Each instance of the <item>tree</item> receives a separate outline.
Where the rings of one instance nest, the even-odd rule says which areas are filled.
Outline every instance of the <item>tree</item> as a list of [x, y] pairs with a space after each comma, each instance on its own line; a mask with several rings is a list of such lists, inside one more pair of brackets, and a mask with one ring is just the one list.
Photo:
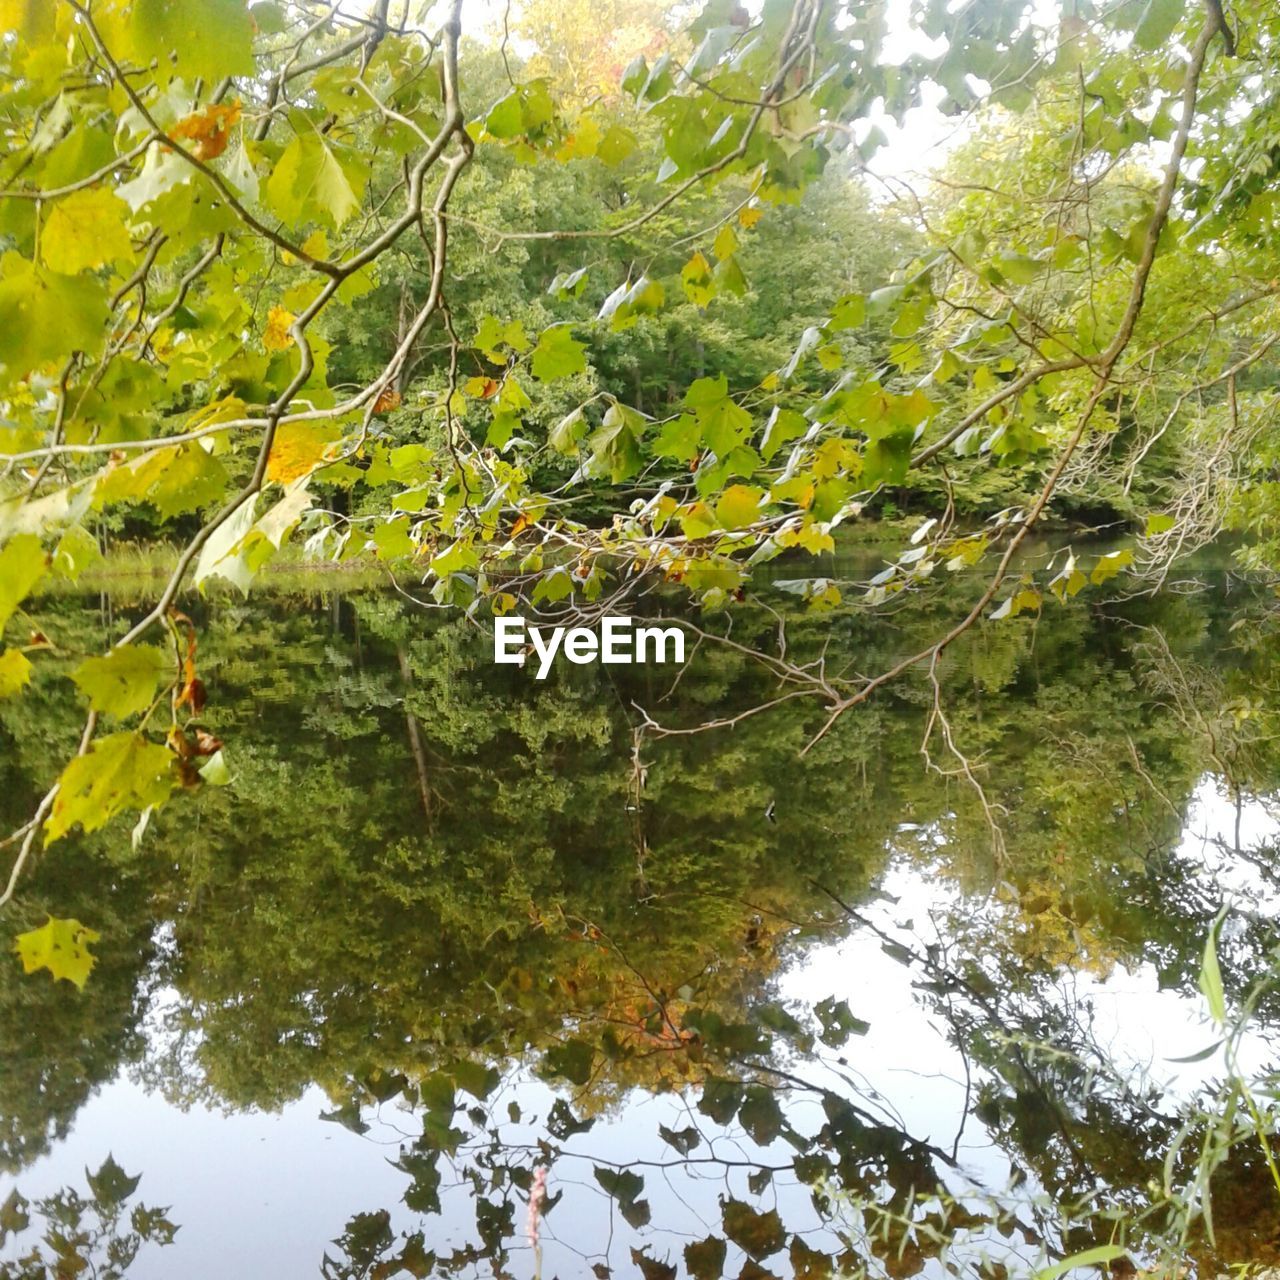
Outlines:
[[[243, 590], [296, 529], [323, 556], [367, 553], [427, 566], [433, 603], [454, 609], [600, 606], [678, 581], [707, 612], [732, 607], [753, 565], [785, 552], [820, 554], [877, 494], [912, 486], [920, 473], [934, 498], [950, 490], [942, 458], [958, 453], [975, 477], [991, 466], [1031, 467], [1018, 484], [1030, 500], [975, 530], [956, 528], [952, 501], [864, 597], [872, 605], [927, 585], [935, 572], [993, 561], [986, 587], [917, 651], [859, 679], [786, 675], [825, 706], [828, 726], [913, 665], [935, 668], [946, 648], [985, 614], [1014, 616], [1104, 581], [1132, 561], [1127, 551], [1082, 567], [1069, 557], [999, 599], [1030, 532], [1061, 495], [1117, 472], [1107, 499], [1159, 494], [1166, 510], [1149, 512], [1141, 560], [1154, 572], [1218, 525], [1233, 484], [1233, 459], [1268, 419], [1270, 400], [1242, 377], [1258, 373], [1275, 277], [1260, 228], [1267, 192], [1240, 176], [1263, 133], [1271, 101], [1257, 87], [1274, 20], [1261, 4], [1131, 4], [1056, 14], [1048, 26], [1010, 0], [981, 0], [953, 13], [938, 0], [912, 6], [911, 19], [940, 51], [889, 67], [880, 55], [886, 35], [878, 8], [769, 3], [758, 15], [714, 0], [689, 27], [688, 43], [626, 67], [615, 94], [563, 90], [551, 78], [590, 60], [532, 23], [529, 65], [515, 68], [507, 47], [468, 54], [456, 5], [430, 34], [388, 0], [366, 18], [308, 21], [287, 6], [188, 0], [180, 24], [140, 3], [17, 8], [2, 48], [8, 154], [0, 174], [0, 297], [16, 318], [0, 345], [8, 423], [4, 505], [0, 506], [0, 616], [15, 642], [0, 657], [5, 690], [20, 693], [33, 664], [10, 621], [45, 575], [74, 576], [93, 549], [92, 520], [141, 503], [185, 533], [166, 584], [103, 659], [75, 674], [90, 707], [76, 756], [10, 840], [16, 854], [5, 902], [36, 846], [127, 812], [155, 809], [177, 785], [200, 786], [208, 744], [190, 729], [200, 706], [197, 635], [172, 611], [181, 583], [224, 579]], [[826, 170], [873, 155], [882, 136], [869, 125], [874, 102], [901, 113], [927, 79], [943, 84], [953, 109], [981, 110], [975, 156], [998, 146], [1019, 167], [1011, 191], [997, 159], [983, 184], [952, 180], [939, 201], [897, 188], [917, 226], [894, 239], [915, 256], [890, 283], [811, 295], [818, 314], [782, 366], [761, 374], [782, 317], [762, 305], [734, 321], [759, 223], [783, 223]], [[394, 327], [364, 336], [349, 351], [344, 327], [371, 293], [389, 288], [397, 303]], [[565, 203], [535, 210], [522, 206], [516, 174], [555, 170]], [[487, 272], [497, 262], [522, 304], [482, 310]], [[654, 385], [663, 349], [693, 336], [694, 364]], [[705, 211], [698, 233], [670, 237], [675, 210]], [[468, 181], [501, 193], [475, 218], [465, 203]], [[841, 591], [821, 579], [803, 598], [830, 607]], [[738, 333], [756, 325], [758, 349], [744, 357]], [[716, 325], [737, 324], [732, 344], [715, 342]]]

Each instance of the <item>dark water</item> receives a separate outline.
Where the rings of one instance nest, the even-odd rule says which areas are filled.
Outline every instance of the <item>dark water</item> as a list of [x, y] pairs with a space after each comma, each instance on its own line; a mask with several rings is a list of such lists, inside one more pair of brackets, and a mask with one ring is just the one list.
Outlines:
[[[922, 681], [903, 681], [848, 715], [802, 759], [824, 709], [801, 698], [713, 733], [636, 737], [641, 712], [670, 729], [732, 715], [777, 695], [776, 679], [741, 650], [703, 644], [678, 682], [669, 667], [559, 668], [549, 681], [491, 664], [485, 639], [386, 593], [186, 603], [198, 625], [207, 728], [225, 741], [232, 784], [175, 795], [133, 847], [127, 820], [54, 845], [0, 923], [1, 945], [53, 912], [98, 929], [97, 964], [84, 990], [0, 963], [0, 1260], [0, 1276], [267, 1277], [1030, 1275], [1063, 1256], [1119, 1239], [1139, 1263], [1174, 1253], [1200, 1274], [1278, 1254], [1280, 1202], [1260, 1144], [1227, 1133], [1213, 1181], [1214, 1240], [1179, 1219], [1228, 1066], [1221, 1052], [1176, 1064], [1214, 1041], [1199, 986], [1206, 935], [1224, 902], [1221, 975], [1233, 1011], [1274, 963], [1280, 668], [1274, 594], [1216, 571], [1153, 598], [1106, 605], [1092, 591], [1035, 619], [982, 626], [948, 652], [941, 675], [952, 731], [984, 787], [980, 798], [935, 735], [930, 772], [919, 750], [932, 695]], [[0, 817], [16, 827], [72, 748], [82, 712], [64, 670], [124, 629], [143, 607], [122, 594], [43, 601], [36, 620], [57, 648], [24, 698], [0, 704]], [[791, 657], [870, 674], [934, 634], [955, 603], [931, 596], [876, 622], [851, 610], [791, 620]], [[1252, 1079], [1265, 1130], [1278, 1001], [1262, 992], [1232, 1068]], [[735, 614], [733, 638], [747, 650], [771, 645], [778, 621], [748, 606]], [[526, 1206], [539, 1167], [550, 1197], [532, 1248]]]

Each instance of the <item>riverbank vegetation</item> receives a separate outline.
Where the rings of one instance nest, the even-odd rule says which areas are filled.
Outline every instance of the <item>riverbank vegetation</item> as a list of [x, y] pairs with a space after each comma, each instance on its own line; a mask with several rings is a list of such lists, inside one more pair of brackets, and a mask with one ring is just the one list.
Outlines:
[[[708, 1121], [755, 1143], [750, 1183], [733, 1183], [715, 1233], [681, 1251], [690, 1275], [719, 1275], [731, 1240], [749, 1277], [785, 1245], [794, 1274], [912, 1274], [965, 1239], [981, 1275], [1059, 1274], [1071, 1261], [1155, 1270], [1261, 1264], [1275, 1219], [1274, 1076], [1238, 1054], [1272, 1016], [1275, 932], [1265, 911], [1234, 912], [1177, 855], [1188, 816], [1210, 791], [1236, 806], [1231, 857], [1271, 883], [1273, 848], [1241, 840], [1240, 813], [1275, 795], [1272, 584], [1280, 542], [1274, 423], [1280, 326], [1280, 16], [1271, 0], [764, 0], [760, 4], [531, 0], [493, 7], [397, 0], [0, 0], [0, 908], [18, 954], [0, 982], [0, 1020], [33, 1048], [0, 1072], [0, 1156], [17, 1169], [58, 1140], [94, 1088], [129, 1065], [177, 1101], [279, 1108], [319, 1083], [348, 1130], [396, 1098], [423, 1120], [402, 1162], [414, 1211], [438, 1212], [442, 1159], [474, 1190], [478, 1241], [441, 1267], [504, 1266], [520, 1195], [537, 1245], [542, 1170], [632, 1091], [688, 1096]], [[800, 1059], [834, 1070], [865, 1019], [833, 995], [797, 1016], [775, 997], [787, 957], [861, 930], [880, 939], [964, 1055], [965, 1106], [1000, 1150], [1007, 1188], [960, 1186], [959, 1154], [848, 1089], [788, 1075]], [[1144, 966], [1204, 1003], [1220, 1078], [1169, 1109], [1142, 1073], [1116, 1065], [1054, 983]], [[690, 675], [585, 685], [480, 671], [475, 645], [511, 612], [549, 623], [662, 613], [689, 632]], [[371, 1213], [349, 1227], [332, 1275], [432, 1274], [422, 1242]], [[520, 1151], [505, 1151], [488, 1104], [505, 1060], [567, 1094]], [[928, 942], [871, 911], [903, 864], [948, 888], [946, 927]], [[745, 1201], [785, 1172], [823, 1219], [821, 1246]], [[93, 1175], [94, 1243], [122, 1230], [133, 1181], [112, 1163]], [[650, 1220], [638, 1173], [601, 1163], [595, 1183], [633, 1230]], [[158, 1059], [141, 1015], [161, 987], [177, 997]], [[90, 1202], [40, 1200], [57, 1236]], [[779, 1099], [795, 1087], [824, 1117], [805, 1129]], [[126, 1249], [173, 1232], [164, 1216], [133, 1222]], [[29, 1226], [28, 1205], [0, 1204], [0, 1240]], [[645, 1277], [675, 1274], [641, 1242], [630, 1257]], [[683, 1160], [704, 1140], [691, 1126], [662, 1136]], [[1193, 576], [1206, 551], [1230, 576]], [[1227, 621], [1226, 584], [1251, 593]]]

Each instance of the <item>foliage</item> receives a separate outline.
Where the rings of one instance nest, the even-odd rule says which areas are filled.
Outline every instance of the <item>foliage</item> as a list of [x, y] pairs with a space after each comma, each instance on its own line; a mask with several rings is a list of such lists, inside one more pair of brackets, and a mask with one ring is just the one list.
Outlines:
[[[958, 729], [982, 748], [987, 802], [1006, 809], [1006, 860], [997, 863], [979, 795], [918, 767], [928, 682], [903, 682], [877, 706], [860, 708], [819, 744], [812, 767], [794, 765], [816, 711], [802, 700], [742, 722], [729, 743], [699, 734], [643, 737], [645, 775], [635, 812], [631, 704], [662, 705], [670, 729], [759, 703], [770, 678], [747, 653], [708, 647], [673, 692], [647, 668], [622, 669], [608, 690], [581, 668], [558, 673], [535, 696], [512, 697], [518, 674], [492, 665], [465, 623], [422, 628], [413, 605], [372, 590], [347, 600], [245, 607], [231, 594], [192, 604], [208, 698], [205, 730], [231, 740], [232, 782], [192, 793], [196, 824], [172, 804], [155, 813], [136, 847], [102, 829], [65, 838], [33, 872], [27, 929], [42, 925], [47, 902], [100, 922], [99, 963], [84, 990], [0, 970], [0, 1031], [10, 1052], [0, 1098], [13, 1164], [25, 1165], [68, 1123], [89, 1084], [124, 1066], [177, 1101], [275, 1109], [319, 1082], [331, 1099], [327, 1120], [360, 1131], [390, 1102], [414, 1109], [403, 1164], [409, 1224], [375, 1206], [330, 1251], [334, 1275], [434, 1251], [436, 1223], [477, 1224], [453, 1261], [497, 1262], [517, 1249], [532, 1160], [552, 1162], [552, 1196], [575, 1165], [613, 1202], [619, 1239], [665, 1256], [651, 1170], [603, 1160], [598, 1130], [630, 1097], [678, 1090], [687, 1107], [658, 1134], [670, 1158], [697, 1174], [724, 1133], [744, 1160], [694, 1266], [759, 1238], [816, 1267], [851, 1250], [876, 1268], [914, 1245], [950, 1258], [979, 1247], [985, 1216], [1051, 1209], [988, 1187], [961, 1202], [935, 1191], [951, 1167], [854, 1087], [819, 1082], [816, 1064], [856, 1063], [895, 1033], [852, 998], [780, 1005], [775, 976], [816, 943], [877, 928], [945, 1033], [967, 1049], [975, 1074], [972, 1125], [1029, 1176], [1072, 1228], [1044, 1259], [1103, 1244], [1118, 1219], [1135, 1249], [1170, 1238], [1163, 1215], [1197, 1176], [1195, 1109], [1172, 1172], [1173, 1201], [1143, 1199], [1179, 1135], [1179, 1116], [1153, 1113], [1140, 1086], [1109, 1073], [1063, 980], [1150, 959], [1166, 984], [1195, 995], [1218, 902], [1212, 872], [1173, 855], [1202, 771], [1228, 767], [1232, 786], [1274, 792], [1275, 642], [1264, 599], [1182, 594], [1098, 612], [1076, 598], [1032, 628], [988, 623], [956, 644], [941, 675]], [[19, 699], [1, 709], [0, 794], [20, 813], [79, 729], [76, 688], [49, 664], [39, 672], [41, 706]], [[846, 605], [792, 627], [796, 656], [887, 661], [936, 625], [934, 601], [899, 612], [896, 636]], [[1270, 1212], [1243, 1126], [1214, 1172], [1219, 1258], [1262, 1256], [1248, 1215]], [[957, 889], [939, 955], [929, 928], [878, 897], [894, 858]], [[1236, 923], [1216, 949], [1225, 1008], [1244, 1006], [1273, 941], [1266, 918]], [[112, 634], [89, 601], [49, 596], [34, 616], [68, 670]], [[846, 1244], [797, 1229], [764, 1176], [799, 1179]], [[535, 1147], [508, 1108], [512, 1078], [547, 1082]], [[740, 639], [777, 626], [767, 610], [740, 612]], [[164, 1030], [144, 1051], [140, 1029], [159, 1016]], [[648, 1213], [647, 1238], [622, 1235]]]
[[[491, 609], [604, 607], [670, 582], [709, 611], [731, 608], [765, 560], [829, 553], [839, 528], [880, 506], [937, 513], [886, 571], [856, 588], [871, 606], [928, 586], [934, 574], [992, 562], [986, 589], [955, 619], [881, 675], [808, 684], [838, 719], [911, 664], [932, 662], [984, 613], [1010, 620], [1128, 569], [1156, 572], [1232, 518], [1259, 529], [1272, 309], [1267, 68], [1277, 34], [1269, 5], [1130, 4], [1028, 15], [1019, 0], [912, 1], [901, 21], [932, 43], [893, 62], [891, 28], [878, 6], [768, 3], [757, 13], [716, 0], [697, 13], [528, 4], [499, 36], [464, 31], [457, 3], [431, 32], [386, 0], [365, 21], [229, 0], [88, 5], [13, 9], [3, 59], [0, 295], [13, 319], [0, 343], [6, 466], [0, 490], [0, 621], [8, 621], [41, 578], [78, 575], [102, 530], [135, 527], [186, 539], [151, 609], [78, 677], [91, 705], [78, 753], [33, 820], [51, 838], [162, 802], [172, 782], [199, 785], [181, 654], [170, 677], [148, 634], [182, 625], [168, 613], [186, 576], [245, 590], [298, 529], [312, 555], [414, 563], [434, 603], [480, 617]], [[857, 176], [885, 144], [877, 113], [900, 117], [931, 82], [976, 122], [930, 184]], [[1061, 513], [1147, 517], [1136, 558], [1009, 580], [1031, 529], [1058, 504]], [[5, 697], [23, 696], [34, 651], [13, 641], [0, 659]], [[819, 579], [803, 598], [827, 608], [847, 589]], [[99, 714], [124, 723], [93, 747]]]
[[[15, 1187], [0, 1208], [0, 1248], [10, 1241], [20, 1252], [14, 1261], [0, 1261], [0, 1275], [6, 1280], [54, 1280], [87, 1273], [102, 1280], [121, 1280], [146, 1245], [170, 1245], [178, 1228], [166, 1217], [168, 1210], [151, 1208], [140, 1202], [129, 1206], [141, 1179], [140, 1175], [129, 1177], [109, 1154], [95, 1174], [86, 1170], [89, 1198], [69, 1187], [31, 1203]], [[37, 1240], [28, 1236], [43, 1224], [44, 1232]]]

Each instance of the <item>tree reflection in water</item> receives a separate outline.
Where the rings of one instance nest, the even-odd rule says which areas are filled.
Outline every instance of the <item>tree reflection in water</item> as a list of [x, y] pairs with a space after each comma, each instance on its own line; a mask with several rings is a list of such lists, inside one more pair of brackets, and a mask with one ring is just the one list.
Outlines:
[[[84, 992], [0, 969], [0, 1158], [14, 1177], [61, 1141], [92, 1091], [126, 1070], [177, 1103], [277, 1109], [318, 1083], [333, 1101], [325, 1120], [396, 1142], [404, 1203], [371, 1207], [314, 1247], [324, 1276], [533, 1275], [526, 1219], [534, 1171], [547, 1171], [541, 1226], [542, 1275], [904, 1276], [941, 1269], [1018, 1276], [1079, 1252], [1111, 1245], [1113, 1269], [1273, 1260], [1280, 1201], [1257, 1130], [1269, 1131], [1275, 872], [1266, 811], [1277, 788], [1277, 642], [1265, 601], [1209, 589], [1102, 609], [1076, 601], [1033, 624], [979, 630], [956, 645], [941, 672], [952, 730], [978, 768], [986, 804], [962, 777], [927, 772], [918, 752], [931, 694], [907, 682], [846, 717], [800, 762], [822, 710], [796, 699], [717, 734], [643, 735], [638, 707], [673, 729], [767, 700], [770, 674], [739, 651], [704, 645], [677, 686], [657, 668], [569, 670], [543, 686], [497, 667], [464, 625], [427, 626], [409, 606], [378, 594], [250, 609], [215, 599], [200, 615], [210, 729], [226, 742], [236, 781], [179, 799], [155, 816], [138, 849], [114, 830], [70, 841], [43, 864], [5, 929], [31, 928], [51, 905], [100, 929], [99, 962]], [[1213, 1046], [1224, 1031], [1195, 1025], [1205, 943], [1233, 875], [1240, 890], [1217, 947], [1227, 1018], [1250, 1017], [1237, 1071], [1220, 1045], [1201, 1063], [1142, 1062], [1146, 1013], [1109, 1018], [1112, 992], [1142, 990], [1178, 1017], [1182, 1037], [1162, 1058]], [[77, 707], [50, 677], [38, 697], [0, 708], [0, 807], [22, 813], [76, 728]], [[895, 632], [850, 614], [792, 624], [792, 648], [875, 670], [933, 625], [928, 601], [899, 613]], [[78, 600], [49, 600], [38, 623], [72, 662], [113, 624]], [[769, 644], [775, 618], [741, 610], [733, 634], [745, 646]], [[1186, 837], [1196, 796], [1214, 837], [1201, 857]], [[19, 1257], [46, 1225], [0, 1221]], [[7, 1263], [3, 1276], [61, 1274], [35, 1261]], [[1196, 1214], [1212, 1185], [1213, 1238]], [[175, 1220], [198, 1218], [201, 1206], [174, 1204]]]

